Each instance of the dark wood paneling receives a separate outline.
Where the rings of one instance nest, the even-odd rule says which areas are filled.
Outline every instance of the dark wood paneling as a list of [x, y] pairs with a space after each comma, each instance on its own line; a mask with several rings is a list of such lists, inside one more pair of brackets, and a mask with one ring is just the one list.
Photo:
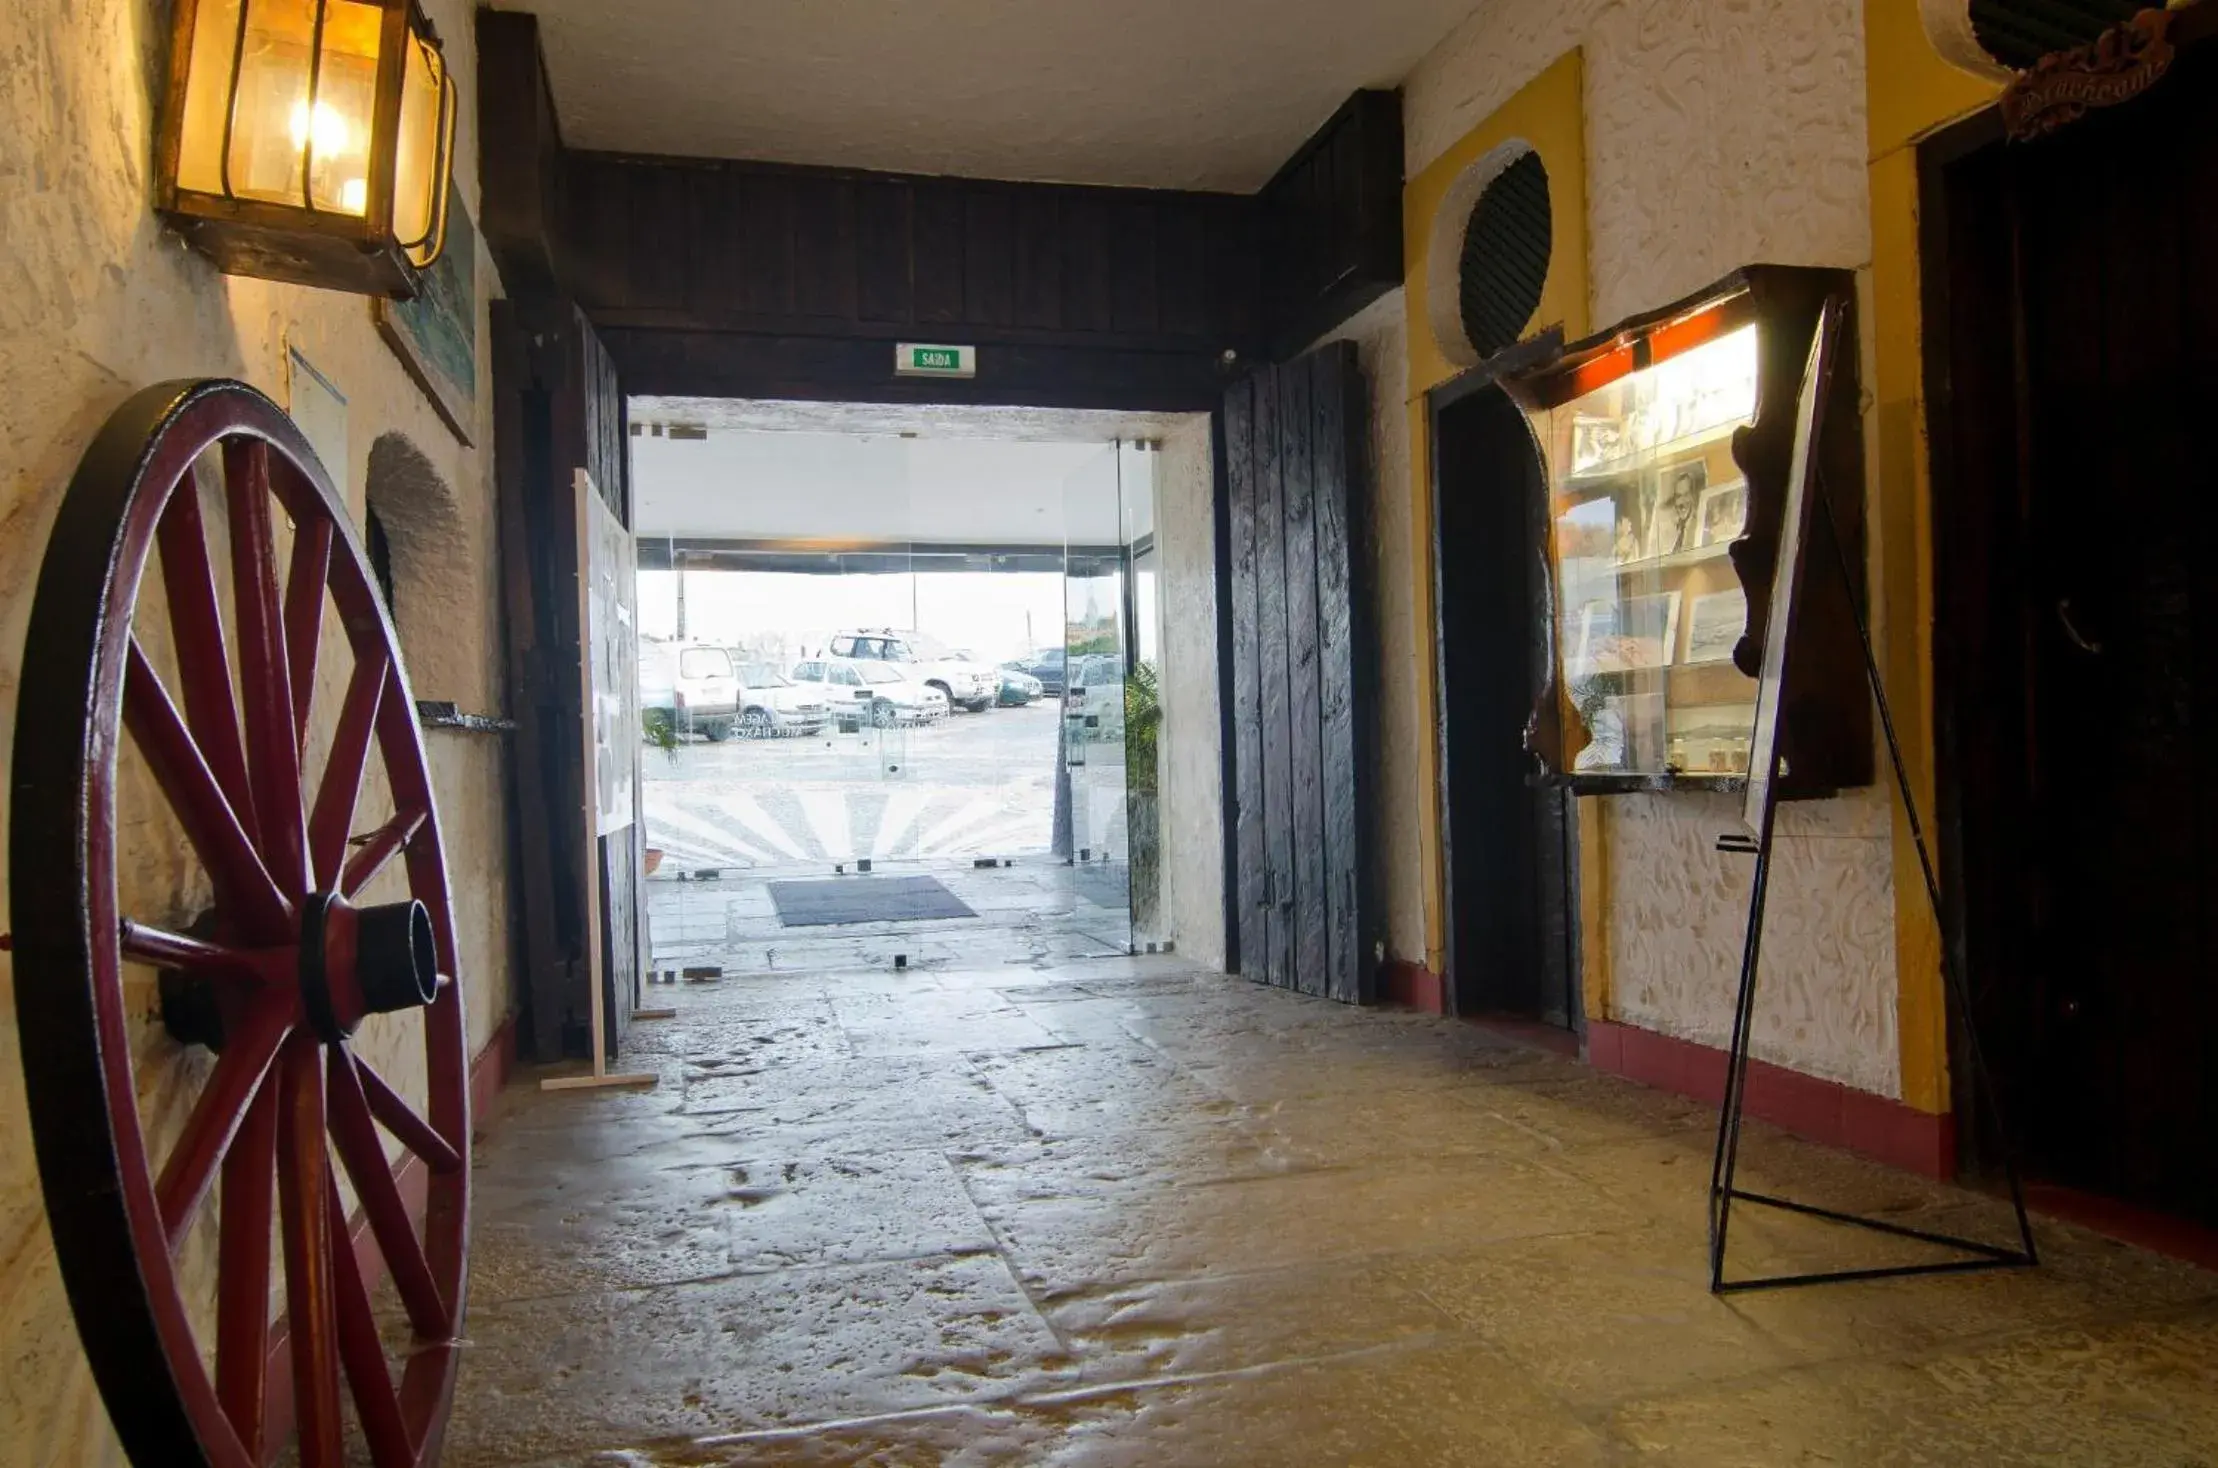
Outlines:
[[[789, 179], [793, 205], [794, 308], [798, 315], [851, 323], [857, 320], [856, 180], [844, 176], [802, 173]], [[610, 306], [635, 309], [642, 303], [628, 290], [617, 299], [585, 302], [589, 310]], [[663, 169], [627, 165], [641, 172], [655, 172]]]
[[1255, 381], [1256, 567], [1258, 610], [1259, 711], [1264, 823], [1264, 856], [1267, 914], [1264, 961], [1259, 973], [1281, 987], [1292, 985], [1293, 949], [1290, 922], [1294, 903], [1290, 701], [1286, 583], [1283, 443], [1280, 428], [1282, 375], [1265, 371]]
[[969, 212], [964, 190], [943, 180], [911, 187], [915, 198], [915, 230], [912, 238], [910, 263], [918, 323], [942, 327], [959, 326], [976, 318], [967, 308], [967, 273]]
[[1318, 661], [1319, 618], [1315, 523], [1317, 499], [1333, 497], [1331, 488], [1318, 485], [1315, 475], [1311, 363], [1303, 361], [1276, 372], [1281, 388], [1279, 421], [1283, 494], [1290, 786], [1290, 815], [1293, 897], [1290, 913], [1294, 987], [1305, 993], [1324, 993], [1328, 979], [1322, 733]]
[[1343, 1003], [1366, 1000], [1362, 884], [1365, 878], [1360, 830], [1365, 814], [1360, 794], [1367, 765], [1358, 747], [1357, 647], [1366, 645], [1358, 578], [1366, 504], [1364, 476], [1351, 470], [1365, 461], [1361, 426], [1368, 407], [1352, 344], [1337, 343], [1316, 353], [1311, 361], [1315, 480], [1323, 490], [1315, 499], [1320, 739], [1324, 772], [1323, 841], [1327, 938], [1326, 993]]
[[476, 15], [478, 110], [481, 188], [477, 223], [510, 295], [544, 295], [557, 289], [566, 187], [564, 153], [534, 15], [481, 9]]
[[964, 191], [963, 260], [964, 299], [969, 319], [988, 326], [1007, 327], [1016, 324], [1015, 214], [1012, 195], [1005, 190], [973, 189]]
[[912, 318], [912, 295], [909, 268], [909, 245], [911, 225], [911, 195], [908, 189], [892, 181], [868, 181], [857, 186], [858, 316], [863, 323], [906, 323]]
[[1280, 357], [1289, 356], [1403, 280], [1402, 195], [1403, 150], [1400, 96], [1398, 91], [1358, 91], [1294, 156], [1261, 193], [1262, 225], [1270, 246], [1263, 252], [1265, 309], [1270, 313], [1272, 349]]
[[1261, 667], [1256, 532], [1257, 487], [1254, 436], [1255, 383], [1252, 379], [1236, 384], [1226, 395], [1223, 416], [1225, 447], [1224, 485], [1228, 500], [1229, 577], [1233, 775], [1226, 788], [1233, 792], [1237, 927], [1241, 971], [1259, 978], [1268, 978], [1267, 847], [1265, 836], [1261, 728]]

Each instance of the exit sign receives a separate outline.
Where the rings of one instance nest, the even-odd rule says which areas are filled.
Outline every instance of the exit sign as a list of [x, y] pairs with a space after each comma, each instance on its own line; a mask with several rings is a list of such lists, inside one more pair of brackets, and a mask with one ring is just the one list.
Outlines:
[[972, 378], [976, 376], [976, 349], [971, 346], [901, 343], [896, 346], [896, 376]]

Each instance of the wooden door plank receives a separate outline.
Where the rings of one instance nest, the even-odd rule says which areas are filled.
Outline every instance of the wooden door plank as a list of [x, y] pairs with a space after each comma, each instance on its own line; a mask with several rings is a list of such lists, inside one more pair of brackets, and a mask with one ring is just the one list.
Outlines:
[[1317, 352], [1312, 392], [1317, 458], [1317, 556], [1321, 741], [1324, 772], [1323, 841], [1327, 938], [1326, 991], [1333, 999], [1353, 1003], [1368, 999], [1364, 956], [1359, 784], [1364, 766], [1358, 755], [1355, 652], [1358, 615], [1353, 526], [1360, 524], [1365, 502], [1360, 432], [1364, 388], [1352, 345], [1340, 343]]
[[1304, 360], [1276, 369], [1281, 391], [1280, 434], [1283, 494], [1288, 690], [1288, 751], [1293, 902], [1291, 910], [1292, 986], [1305, 993], [1323, 994], [1327, 986], [1327, 929], [1323, 805], [1324, 778], [1319, 676], [1319, 618], [1316, 543], [1316, 503], [1320, 492], [1314, 448], [1317, 425], [1312, 409], [1312, 361]]
[[871, 323], [906, 324], [913, 315], [910, 260], [911, 188], [905, 181], [871, 180], [858, 184], [856, 192], [857, 238], [857, 301], [860, 318]]
[[1232, 638], [1232, 715], [1234, 734], [1234, 833], [1238, 938], [1241, 972], [1253, 978], [1268, 978], [1266, 902], [1268, 859], [1265, 825], [1262, 766], [1256, 526], [1257, 493], [1254, 436], [1254, 380], [1238, 382], [1226, 393], [1224, 414], [1230, 575], [1228, 589]]
[[1265, 971], [1274, 985], [1292, 986], [1293, 945], [1290, 925], [1297, 894], [1293, 874], [1293, 805], [1285, 543], [1285, 490], [1279, 373], [1266, 370], [1255, 378], [1256, 514], [1260, 711], [1268, 881]]

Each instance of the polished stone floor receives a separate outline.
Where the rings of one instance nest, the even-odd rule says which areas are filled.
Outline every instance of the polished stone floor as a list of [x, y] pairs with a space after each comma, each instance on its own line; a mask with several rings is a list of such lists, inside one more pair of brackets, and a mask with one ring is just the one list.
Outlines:
[[[526, 1078], [506, 1092], [480, 1149], [470, 1342], [445, 1458], [448, 1466], [736, 1464], [1529, 1465], [2130, 1465], [2218, 1465], [2218, 1276], [2045, 1223], [2043, 1269], [1712, 1298], [1702, 1262], [1710, 1116], [1699, 1108], [1448, 1020], [1338, 1007], [1143, 957], [1054, 963], [979, 941], [965, 966], [787, 975], [660, 991], [680, 1015], [641, 1029], [631, 1060], [661, 1077], [643, 1094], [540, 1093]], [[1751, 1128], [1748, 1185], [1999, 1239], [2007, 1217], [1993, 1202]], [[1778, 1215], [1736, 1217], [1736, 1268], [1830, 1267], [1905, 1258], [1917, 1248]]]

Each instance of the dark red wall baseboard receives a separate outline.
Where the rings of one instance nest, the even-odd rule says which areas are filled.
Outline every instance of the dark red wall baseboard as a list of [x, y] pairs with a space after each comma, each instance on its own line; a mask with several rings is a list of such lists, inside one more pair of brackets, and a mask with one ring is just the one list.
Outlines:
[[[1814, 1141], [1857, 1152], [1901, 1169], [1937, 1179], [1952, 1179], [1956, 1175], [1955, 1128], [1952, 1115], [1925, 1113], [1900, 1102], [1758, 1060], [1750, 1060], [1745, 1113]], [[1597, 1069], [1715, 1105], [1723, 1100], [1727, 1057], [1722, 1050], [1619, 1023], [1589, 1020], [1585, 1059]]]
[[1445, 990], [1442, 978], [1421, 964], [1402, 959], [1388, 958], [1380, 968], [1380, 995], [1385, 1001], [1435, 1015], [1446, 1014]]

